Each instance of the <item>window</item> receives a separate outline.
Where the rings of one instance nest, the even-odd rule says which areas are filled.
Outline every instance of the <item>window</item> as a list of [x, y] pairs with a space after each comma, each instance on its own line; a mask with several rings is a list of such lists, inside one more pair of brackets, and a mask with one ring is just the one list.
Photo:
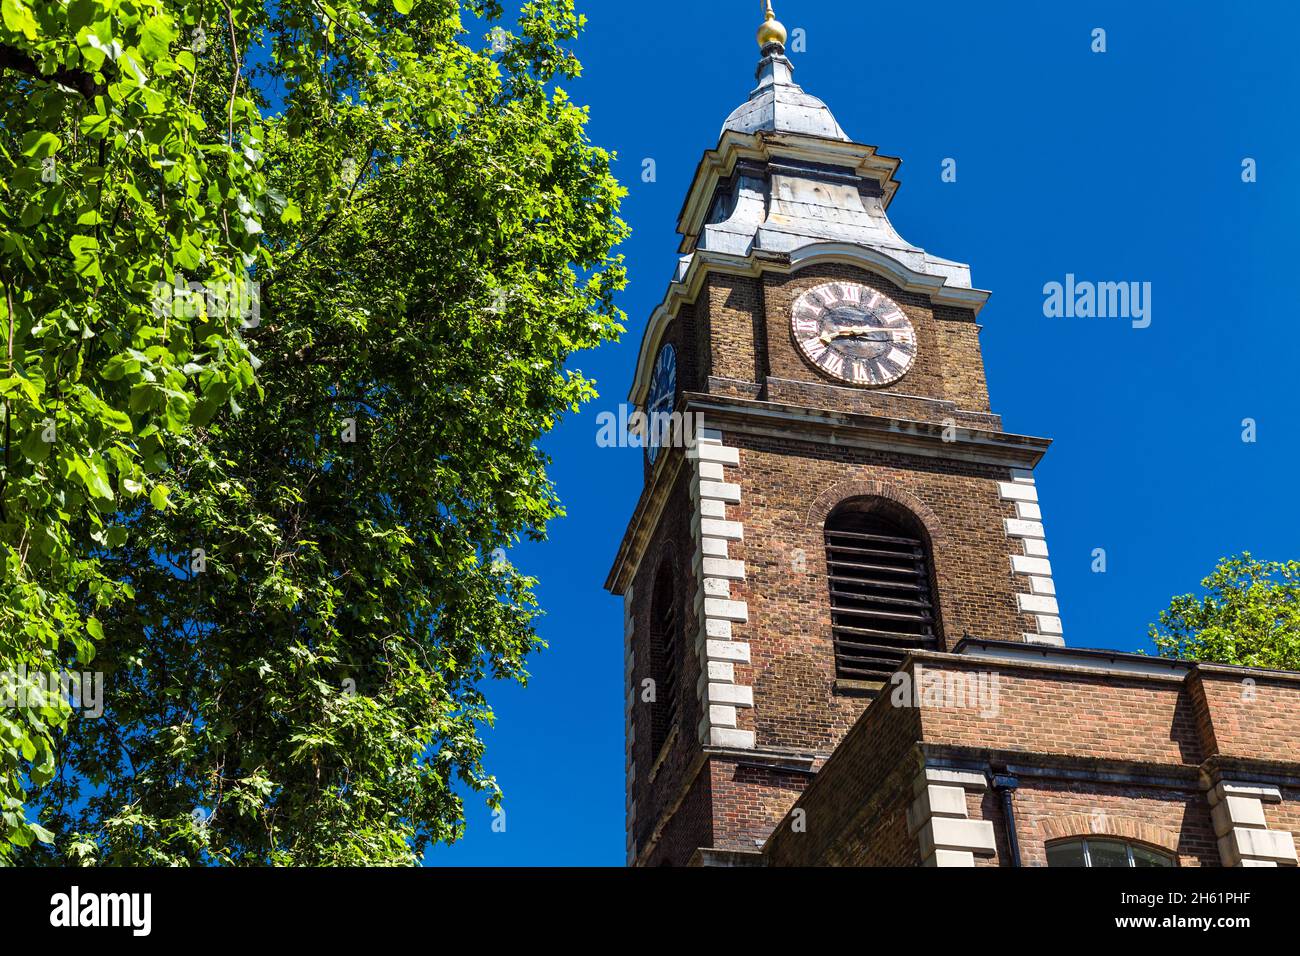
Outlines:
[[676, 723], [678, 700], [678, 665], [681, 627], [679, 621], [670, 565], [666, 561], [657, 574], [651, 609], [650, 648], [650, 676], [654, 682], [654, 700], [651, 704], [651, 745], [652, 757], [657, 758]]
[[1063, 841], [1047, 845], [1048, 867], [1172, 867], [1176, 865], [1172, 855], [1149, 847], [1115, 840], [1089, 838]]
[[836, 671], [841, 679], [877, 681], [888, 679], [911, 650], [937, 648], [938, 636], [931, 583], [932, 569], [928, 541], [919, 521], [908, 511], [884, 499], [854, 499], [839, 506], [826, 521], [825, 536]]

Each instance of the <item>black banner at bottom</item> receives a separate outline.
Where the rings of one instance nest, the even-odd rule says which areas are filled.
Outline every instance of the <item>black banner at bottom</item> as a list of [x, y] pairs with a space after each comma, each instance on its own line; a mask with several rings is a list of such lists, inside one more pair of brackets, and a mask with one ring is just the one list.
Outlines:
[[749, 936], [763, 944], [774, 927], [841, 933], [852, 925], [874, 943], [894, 938], [916, 944], [932, 933], [938, 939], [976, 921], [987, 932], [1020, 935], [1038, 929], [1051, 931], [1053, 940], [1115, 934], [1173, 938], [1195, 933], [1222, 940], [1261, 929], [1278, 933], [1293, 925], [1298, 887], [1295, 871], [1186, 869], [1170, 870], [863, 870], [708, 869], [686, 870], [554, 869], [429, 869], [411, 870], [185, 870], [37, 869], [0, 871], [5, 936], [10, 941], [109, 938], [122, 942], [202, 943], [207, 932], [249, 931], [261, 942], [364, 942], [432, 929], [530, 932], [538, 941], [612, 943], [610, 923], [668, 944], [669, 934], [705, 919], [724, 918], [730, 938]]

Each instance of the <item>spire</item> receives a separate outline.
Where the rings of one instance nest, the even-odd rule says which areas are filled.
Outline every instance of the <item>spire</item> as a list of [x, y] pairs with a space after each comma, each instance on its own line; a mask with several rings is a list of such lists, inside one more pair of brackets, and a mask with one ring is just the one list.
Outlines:
[[825, 104], [820, 100], [804, 92], [793, 80], [793, 65], [785, 55], [786, 27], [776, 19], [771, 0], [767, 0], [765, 21], [758, 31], [757, 40], [763, 54], [757, 70], [758, 86], [752, 91], [748, 100], [732, 113], [724, 125], [723, 132], [734, 131], [743, 133], [770, 132], [795, 133], [842, 141], [850, 141]]

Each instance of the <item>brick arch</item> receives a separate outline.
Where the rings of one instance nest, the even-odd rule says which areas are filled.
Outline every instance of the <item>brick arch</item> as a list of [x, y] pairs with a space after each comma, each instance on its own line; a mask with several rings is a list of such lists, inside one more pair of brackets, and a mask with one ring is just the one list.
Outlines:
[[1134, 818], [1099, 813], [1095, 814], [1076, 814], [1049, 818], [1041, 822], [1040, 827], [1045, 843], [1062, 839], [1095, 836], [1106, 836], [1148, 845], [1176, 855], [1180, 838], [1176, 832]]
[[667, 534], [645, 557], [643, 563], [651, 569], [650, 579], [651, 585], [665, 565], [670, 568], [675, 586], [689, 582], [689, 576], [685, 573], [689, 568], [691, 550], [690, 545], [686, 543], [675, 534]]
[[938, 619], [941, 649], [951, 648], [957, 642], [957, 636], [950, 637], [948, 633], [949, 623], [957, 620], [955, 615], [956, 597], [943, 583], [952, 580], [947, 558], [949, 552], [948, 539], [940, 519], [926, 504], [909, 492], [893, 484], [872, 479], [843, 480], [822, 492], [810, 505], [805, 516], [805, 527], [822, 527], [834, 508], [846, 500], [863, 497], [874, 497], [888, 500], [906, 509], [918, 519], [929, 538], [932, 568], [935, 578], [935, 591], [938, 601]]
[[920, 520], [930, 538], [932, 547], [936, 549], [946, 542], [946, 537], [937, 515], [917, 497], [895, 485], [875, 480], [847, 480], [838, 483], [822, 492], [810, 505], [805, 518], [805, 525], [823, 525], [836, 506], [848, 499], [862, 497], [875, 497], [887, 499], [909, 510]]

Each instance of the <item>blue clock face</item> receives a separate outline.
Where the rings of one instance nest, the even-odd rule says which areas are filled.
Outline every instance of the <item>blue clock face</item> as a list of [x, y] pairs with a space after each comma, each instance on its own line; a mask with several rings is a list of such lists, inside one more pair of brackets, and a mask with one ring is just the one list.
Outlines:
[[676, 401], [676, 359], [674, 347], [666, 344], [660, 351], [656, 360], [646, 410], [649, 421], [649, 435], [647, 445], [647, 454], [652, 465], [657, 458], [661, 443], [670, 437], [667, 416], [673, 412]]

